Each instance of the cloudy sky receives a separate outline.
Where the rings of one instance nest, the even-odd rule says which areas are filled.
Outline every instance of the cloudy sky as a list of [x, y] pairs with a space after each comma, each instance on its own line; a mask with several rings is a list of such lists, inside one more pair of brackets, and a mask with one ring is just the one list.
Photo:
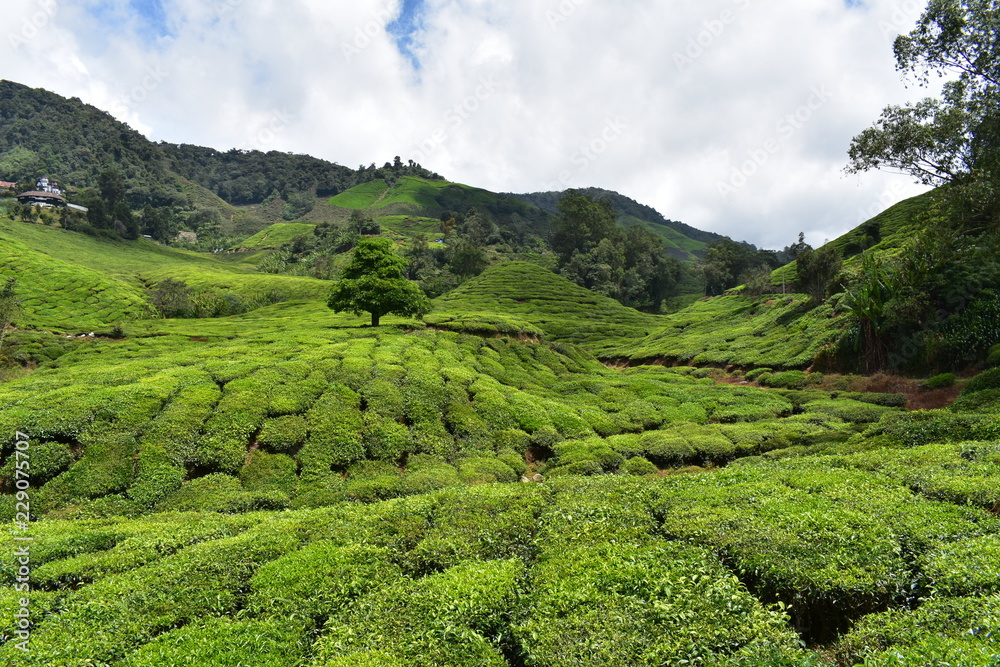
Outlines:
[[324, 0], [6, 0], [0, 76], [92, 103], [158, 141], [305, 153], [350, 166], [411, 158], [453, 180], [497, 191], [520, 192], [595, 186], [616, 190], [657, 209], [666, 217], [767, 247], [787, 246], [801, 230], [814, 246], [843, 233], [894, 202], [922, 191], [908, 177], [875, 173], [847, 177], [843, 172], [850, 139], [874, 121], [884, 106], [938, 93], [904, 85], [893, 68], [892, 39], [910, 30], [925, 5], [923, 0]]

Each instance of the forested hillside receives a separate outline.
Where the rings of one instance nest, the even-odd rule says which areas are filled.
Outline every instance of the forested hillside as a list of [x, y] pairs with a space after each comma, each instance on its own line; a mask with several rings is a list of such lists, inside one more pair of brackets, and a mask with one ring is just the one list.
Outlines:
[[[670, 220], [654, 209], [614, 191], [591, 187], [578, 189], [580, 193], [593, 199], [609, 201], [616, 213], [618, 224], [625, 226], [640, 225], [661, 238], [672, 256], [682, 261], [690, 261], [702, 257], [708, 244], [722, 239], [721, 235], [696, 229], [681, 222]], [[558, 204], [564, 193], [552, 191], [512, 195], [554, 214], [558, 212]]]

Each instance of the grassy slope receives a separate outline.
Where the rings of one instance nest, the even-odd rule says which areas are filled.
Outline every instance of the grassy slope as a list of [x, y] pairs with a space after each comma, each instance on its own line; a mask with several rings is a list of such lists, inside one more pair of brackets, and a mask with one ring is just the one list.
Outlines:
[[752, 301], [741, 296], [728, 296], [703, 299], [686, 309], [663, 318], [666, 327], [641, 341], [628, 341], [616, 348], [608, 349], [607, 355], [633, 360], [665, 359], [695, 364], [733, 364], [745, 367], [799, 368], [809, 366], [822, 347], [836, 340], [843, 326], [829, 305], [807, 310], [808, 297], [801, 295], [777, 296], [767, 300]]
[[[745, 367], [801, 368], [808, 367], [824, 346], [837, 340], [847, 320], [829, 304], [809, 311], [804, 295], [785, 296], [773, 295], [752, 301], [740, 296], [727, 296], [701, 300], [690, 307], [666, 317], [666, 328], [639, 342], [629, 341], [609, 351], [612, 355], [631, 360], [667, 359], [698, 364], [733, 364]], [[919, 215], [927, 206], [933, 193], [928, 193], [901, 202], [830, 243], [844, 256], [846, 267], [856, 267], [862, 260], [861, 249], [870, 231], [877, 228], [880, 239], [868, 252], [893, 254], [898, 251], [910, 236]], [[772, 272], [772, 283], [778, 292], [783, 281], [792, 290], [796, 280], [796, 264], [793, 262]]]
[[[919, 223], [919, 216], [925, 211], [935, 195], [931, 191], [896, 204], [828, 244], [836, 249], [845, 260], [845, 266], [856, 269], [862, 261], [861, 249], [867, 247], [866, 239], [874, 230], [878, 230], [879, 239], [877, 243], [870, 247], [870, 252], [893, 254], [903, 247]], [[796, 263], [792, 262], [772, 272], [772, 284], [781, 285], [783, 278], [787, 284], [793, 284], [796, 279]]]
[[290, 242], [297, 236], [305, 234], [310, 236], [315, 228], [315, 224], [303, 223], [275, 223], [247, 239], [235, 245], [234, 248], [245, 248], [258, 250], [277, 248], [286, 243]]
[[372, 206], [389, 188], [384, 180], [378, 180], [356, 186], [329, 199], [328, 203], [333, 206], [355, 210], [363, 210]]
[[73, 331], [107, 328], [119, 322], [133, 320], [149, 313], [144, 288], [170, 278], [184, 281], [198, 293], [215, 289], [245, 297], [273, 292], [287, 299], [318, 298], [328, 292], [328, 284], [318, 280], [256, 273], [251, 267], [237, 262], [166, 247], [148, 241], [120, 242], [101, 240], [73, 232], [0, 219], [0, 239], [8, 241], [0, 246], [0, 260], [8, 271], [20, 275], [20, 289], [26, 298], [27, 323], [31, 326]]
[[515, 318], [529, 323], [543, 332], [551, 340], [581, 344], [599, 355], [622, 339], [637, 340], [662, 327], [663, 318], [638, 312], [612, 299], [598, 295], [536, 265], [524, 262], [514, 262], [493, 267], [481, 275], [435, 301], [435, 310], [426, 318], [428, 322], [441, 325], [453, 323], [457, 326], [480, 319], [489, 322], [490, 318]]

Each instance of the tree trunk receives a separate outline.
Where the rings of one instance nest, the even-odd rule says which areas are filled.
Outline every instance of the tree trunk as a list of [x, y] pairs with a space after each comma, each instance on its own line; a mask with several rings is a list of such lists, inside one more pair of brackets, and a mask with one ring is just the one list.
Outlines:
[[372, 327], [379, 327], [380, 315], [375, 313], [372, 313], [371, 324]]

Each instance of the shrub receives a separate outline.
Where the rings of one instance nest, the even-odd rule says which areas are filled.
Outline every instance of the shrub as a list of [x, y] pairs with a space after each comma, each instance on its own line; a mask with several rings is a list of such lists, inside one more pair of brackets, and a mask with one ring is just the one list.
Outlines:
[[406, 426], [393, 419], [387, 418], [369, 411], [364, 414], [364, 429], [363, 439], [369, 458], [390, 461], [397, 461], [405, 452], [411, 448], [412, 440], [410, 433]]
[[240, 479], [244, 488], [249, 491], [277, 491], [289, 496], [293, 494], [297, 481], [297, 463], [289, 456], [282, 454], [270, 454], [258, 449], [251, 454], [248, 462], [240, 472]]
[[431, 524], [423, 538], [407, 556], [413, 569], [419, 573], [441, 570], [471, 560], [495, 560], [516, 557], [526, 561], [534, 554], [534, 535], [537, 528], [537, 518], [547, 503], [538, 485], [523, 485], [505, 486], [487, 485], [468, 488], [455, 488], [436, 494]]
[[583, 476], [600, 475], [605, 472], [600, 463], [594, 460], [581, 460], [570, 463], [545, 468], [545, 474], [550, 477], [571, 476]]
[[801, 390], [810, 384], [811, 378], [802, 371], [793, 370], [772, 374], [765, 379], [759, 378], [763, 384], [770, 387]]
[[968, 667], [990, 667], [995, 664], [996, 654], [1000, 647], [995, 629], [1000, 626], [1000, 594], [986, 597], [932, 598], [915, 611], [894, 610], [871, 615], [863, 619], [835, 645], [835, 654], [840, 664], [863, 664], [875, 667], [923, 667], [927, 665], [962, 665]]
[[303, 444], [307, 440], [308, 427], [306, 418], [300, 415], [290, 415], [266, 420], [258, 437], [258, 441], [260, 445], [278, 452], [285, 452], [293, 449]]
[[456, 462], [460, 479], [467, 484], [488, 483], [502, 482], [507, 483], [518, 481], [518, 476], [505, 462], [489, 457], [472, 457]]
[[[61, 613], [50, 618], [32, 633], [30, 658], [35, 665], [85, 665], [89, 661], [100, 663], [118, 662], [121, 656], [164, 629], [181, 626], [208, 616], [235, 613], [241, 601], [241, 593], [258, 567], [297, 547], [298, 539], [271, 522], [238, 536], [199, 543], [138, 569], [108, 577], [65, 596]], [[0, 663], [23, 664], [24, 656], [13, 660], [14, 646], [9, 643], [0, 649]]]
[[908, 401], [907, 395], [903, 394], [894, 394], [870, 392], [846, 392], [837, 396], [831, 395], [831, 398], [837, 398], [848, 399], [871, 404], [887, 407], [896, 407], [900, 408], [905, 407]]
[[411, 456], [407, 469], [398, 482], [398, 490], [401, 495], [425, 494], [445, 488], [464, 484], [456, 468], [442, 461], [432, 464], [415, 467]]
[[1000, 389], [986, 389], [984, 390], [960, 396], [949, 408], [953, 412], [1000, 412]]
[[159, 503], [155, 509], [162, 511], [242, 512], [250, 509], [252, 495], [245, 491], [237, 478], [223, 473], [214, 473], [187, 482], [178, 490]]
[[968, 382], [962, 390], [962, 394], [966, 395], [990, 389], [1000, 389], [1000, 367], [992, 368], [981, 373]]
[[760, 651], [759, 644], [775, 644], [793, 652], [797, 642], [782, 613], [767, 610], [708, 552], [685, 545], [656, 540], [643, 545], [602, 543], [547, 550], [532, 575], [532, 595], [527, 619], [512, 630], [527, 655], [527, 663], [563, 667], [574, 665], [641, 665], [708, 664], [744, 647], [752, 654]]
[[654, 464], [642, 457], [637, 456], [629, 459], [622, 465], [621, 472], [631, 475], [641, 476], [659, 473], [658, 469]]
[[309, 428], [309, 438], [299, 454], [299, 461], [302, 466], [302, 476], [307, 478], [329, 472], [332, 466], [345, 465], [364, 458], [364, 447], [362, 441], [363, 421], [360, 406], [360, 398], [352, 389], [342, 385], [333, 385], [317, 401], [306, 415]]
[[992, 346], [988, 352], [987, 361], [988, 366], [1000, 366], [1000, 344]]
[[583, 440], [573, 440], [565, 441], [554, 446], [553, 449], [557, 456], [556, 460], [552, 462], [556, 465], [565, 465], [579, 462], [592, 461], [600, 465], [601, 469], [605, 471], [615, 471], [624, 461], [624, 457], [612, 448], [602, 439], [596, 437]]
[[353, 465], [349, 468], [347, 482], [344, 489], [344, 496], [349, 500], [365, 502], [374, 502], [398, 496], [400, 492], [399, 488], [400, 476], [395, 464], [382, 461], [363, 461]]
[[361, 598], [327, 623], [327, 633], [316, 642], [317, 664], [360, 664], [392, 665], [394, 660], [402, 664], [440, 665], [451, 667], [502, 667], [507, 664], [499, 645], [507, 619], [514, 609], [518, 581], [524, 568], [518, 560], [485, 562], [472, 561], [415, 581], [404, 579]]
[[930, 390], [950, 387], [954, 385], [958, 377], [953, 373], [943, 373], [932, 377], [923, 382], [921, 386], [926, 389]]
[[236, 620], [225, 618], [209, 618], [158, 636], [132, 653], [120, 664], [124, 667], [159, 667], [163, 665], [202, 664], [228, 664], [237, 665], [264, 664], [275, 667], [296, 667], [308, 646], [307, 638], [283, 620]]
[[320, 540], [283, 556], [261, 567], [250, 580], [252, 591], [248, 599], [248, 607], [255, 616], [299, 624], [308, 628], [319, 624], [357, 598], [399, 578], [402, 574], [400, 568], [392, 562], [393, 554], [388, 549], [357, 544], [344, 546], [328, 540]]

